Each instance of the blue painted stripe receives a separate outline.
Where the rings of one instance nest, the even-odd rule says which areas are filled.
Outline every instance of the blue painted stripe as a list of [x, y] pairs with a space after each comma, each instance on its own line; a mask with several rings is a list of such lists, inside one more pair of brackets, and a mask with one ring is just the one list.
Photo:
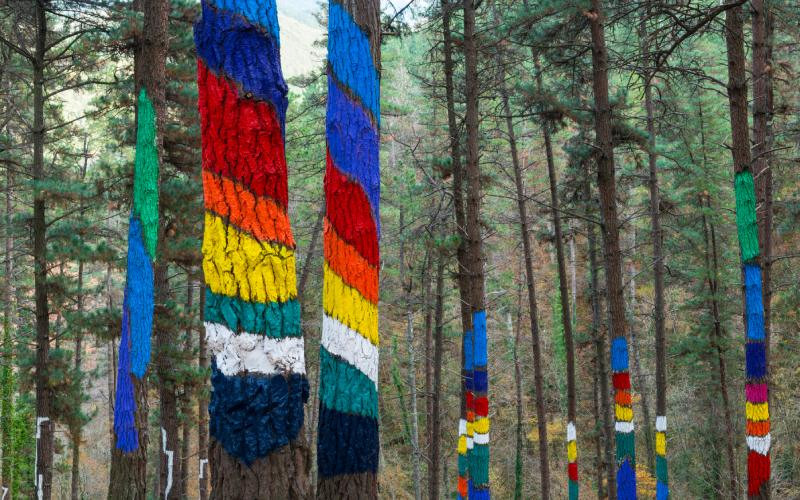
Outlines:
[[151, 338], [153, 323], [154, 295], [154, 276], [152, 263], [144, 245], [141, 223], [138, 217], [132, 215], [130, 219], [127, 264], [127, 280], [125, 294], [130, 311], [131, 347], [131, 372], [139, 378], [144, 377], [151, 355]]
[[296, 300], [291, 300], [284, 302], [272, 302], [268, 303], [248, 302], [234, 297], [230, 297], [213, 293], [210, 289], [206, 287], [206, 298], [204, 314], [204, 321], [223, 324], [235, 332], [245, 332], [264, 335], [271, 338], [302, 337], [300, 313], [300, 303]]
[[305, 376], [300, 374], [265, 376], [246, 375], [242, 376], [225, 376], [213, 364], [211, 378], [213, 389], [209, 406], [210, 422], [210, 433], [230, 455], [249, 465], [254, 461], [289, 443], [296, 438], [303, 424], [304, 405], [309, 395], [309, 385]]
[[468, 330], [470, 331], [465, 332], [464, 339], [464, 366], [465, 370], [469, 371], [473, 371], [474, 362], [474, 334], [472, 330]]
[[746, 342], [746, 377], [749, 379], [759, 379], [765, 377], [767, 373], [766, 361], [765, 344], [762, 342]]
[[138, 434], [135, 424], [135, 416], [136, 406], [130, 368], [131, 359], [130, 352], [130, 324], [127, 294], [123, 304], [122, 329], [119, 350], [119, 357], [114, 412], [114, 432], [116, 439], [116, 447], [125, 453], [130, 453], [138, 449]]
[[347, 474], [354, 474], [366, 472], [377, 472], [379, 453], [379, 444], [378, 423], [376, 419], [362, 416], [343, 413], [329, 408], [322, 404], [320, 406], [317, 462], [320, 477], [329, 477]]
[[280, 63], [280, 55], [278, 45], [258, 28], [243, 18], [226, 10], [218, 9], [204, 2], [202, 18], [195, 25], [194, 36], [198, 55], [209, 69], [217, 74], [221, 74], [237, 82], [244, 90], [243, 94], [250, 93], [257, 98], [272, 104], [276, 109], [282, 129], [285, 123], [288, 88], [283, 78]]
[[329, 6], [328, 29], [328, 58], [336, 78], [352, 91], [359, 99], [363, 105], [379, 123], [380, 117], [380, 106], [379, 99], [380, 85], [378, 73], [373, 59], [368, 38], [344, 7], [336, 1], [330, 1]]
[[473, 360], [473, 366], [487, 366], [487, 341], [486, 318], [486, 313], [484, 309], [473, 313], [474, 343]]
[[473, 384], [475, 393], [486, 393], [488, 390], [488, 377], [487, 373], [484, 368], [483, 370], [477, 370], [473, 371]]
[[747, 337], [751, 340], [764, 340], [765, 336], [764, 329], [764, 317], [761, 269], [759, 265], [753, 264], [745, 264], [744, 269], [745, 295], [747, 326]]
[[278, 22], [277, 9], [275, 0], [209, 0], [210, 3], [214, 3], [219, 8], [228, 10], [244, 17], [252, 24], [258, 25], [267, 31], [275, 40], [279, 45], [279, 27]]
[[625, 459], [619, 467], [617, 474], [617, 500], [636, 500], [637, 496], [636, 487], [636, 477], [630, 461], [631, 460]]
[[328, 95], [328, 106], [326, 118], [326, 129], [329, 151], [337, 168], [361, 185], [370, 203], [373, 218], [380, 234], [379, 202], [380, 198], [379, 139], [379, 135], [362, 108], [352, 101], [329, 76]]
[[656, 500], [669, 500], [669, 490], [667, 485], [661, 482], [657, 482], [656, 487]]
[[613, 372], [620, 372], [627, 371], [629, 367], [628, 345], [626, 339], [623, 337], [615, 337], [612, 342], [611, 351], [611, 367]]

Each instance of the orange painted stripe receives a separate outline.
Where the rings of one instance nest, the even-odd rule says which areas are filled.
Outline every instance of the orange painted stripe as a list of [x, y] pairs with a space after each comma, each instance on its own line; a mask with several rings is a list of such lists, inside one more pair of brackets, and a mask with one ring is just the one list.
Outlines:
[[339, 237], [335, 230], [326, 218], [324, 226], [324, 258], [330, 268], [343, 279], [345, 283], [359, 291], [366, 300], [374, 304], [378, 303], [378, 270], [367, 262], [356, 249]]
[[270, 198], [257, 196], [243, 185], [229, 178], [203, 170], [203, 183], [206, 208], [218, 215], [229, 220], [229, 222], [250, 234], [258, 240], [280, 243], [290, 248], [294, 248], [295, 244], [286, 212]]
[[615, 396], [615, 402], [620, 405], [625, 406], [631, 406], [632, 402], [631, 393], [626, 390], [617, 390]]
[[468, 494], [468, 482], [466, 478], [464, 477], [459, 476], [458, 478], [458, 482], [457, 486], [459, 494], [461, 497], [466, 498]]
[[751, 421], [747, 420], [746, 434], [750, 436], [766, 436], [770, 431], [770, 421]]

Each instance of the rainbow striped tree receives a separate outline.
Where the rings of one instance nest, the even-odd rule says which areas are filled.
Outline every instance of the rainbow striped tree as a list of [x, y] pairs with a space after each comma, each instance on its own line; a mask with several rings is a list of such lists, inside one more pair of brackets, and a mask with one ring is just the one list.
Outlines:
[[745, 332], [746, 336], [745, 353], [746, 437], [748, 448], [748, 497], [753, 498], [769, 498], [770, 460], [771, 437], [768, 398], [768, 372], [767, 367], [762, 288], [762, 279], [754, 181], [752, 172], [748, 117], [748, 97], [746, 81], [742, 6], [734, 6], [727, 11], [725, 21], [729, 79], [728, 89], [732, 138], [731, 150], [734, 166], [734, 182], [737, 228], [743, 270], [745, 311]]
[[306, 497], [309, 491], [306, 441], [301, 431], [309, 388], [306, 376], [295, 269], [294, 241], [287, 213], [288, 194], [287, 171], [284, 149], [284, 129], [288, 90], [282, 75], [279, 51], [279, 33], [275, 0], [203, 0], [202, 15], [195, 28], [198, 63], [198, 85], [202, 132], [203, 182], [206, 212], [203, 247], [203, 266], [206, 283], [205, 325], [212, 362], [212, 392], [209, 406], [211, 443], [209, 457], [214, 495], [221, 497], [269, 498]]
[[323, 321], [320, 366], [321, 373], [318, 448], [318, 498], [377, 498], [377, 472], [379, 452], [378, 416], [378, 329], [379, 207], [380, 185], [379, 156], [380, 96], [380, 46], [379, 1], [331, 0], [328, 6], [328, 101], [326, 125], [327, 143], [327, 162], [325, 176], [325, 196]]
[[136, 404], [132, 375], [141, 381], [145, 374], [150, 358], [154, 303], [154, 265], [158, 236], [158, 154], [156, 140], [156, 112], [146, 90], [143, 86], [138, 97], [137, 134], [134, 173], [133, 205], [130, 217], [127, 262], [127, 277], [124, 295], [121, 338], [119, 349], [119, 359], [114, 411], [114, 431], [117, 449], [125, 453], [132, 453], [139, 448], [139, 438], [135, 420]]

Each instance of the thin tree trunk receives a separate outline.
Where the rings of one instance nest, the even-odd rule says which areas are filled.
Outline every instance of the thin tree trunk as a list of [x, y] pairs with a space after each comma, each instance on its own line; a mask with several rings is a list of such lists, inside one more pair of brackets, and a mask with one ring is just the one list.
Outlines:
[[[208, 477], [209, 473], [208, 462], [208, 409], [207, 384], [204, 377], [203, 382], [198, 392], [197, 402], [198, 426], [197, 430], [198, 438], [198, 488], [200, 500], [207, 500], [209, 495], [208, 486]], [[198, 364], [202, 373], [207, 373], [209, 366], [205, 328], [201, 321], [198, 331]], [[205, 311], [206, 293], [205, 283], [201, 281], [198, 285], [200, 318], [203, 319]]]
[[3, 452], [2, 461], [2, 481], [0, 485], [9, 489], [8, 498], [13, 498], [13, 491], [10, 491], [13, 481], [11, 470], [13, 455], [10, 451], [12, 446], [13, 397], [14, 393], [13, 371], [12, 367], [14, 358], [11, 329], [14, 323], [13, 316], [14, 307], [13, 300], [15, 296], [14, 290], [13, 267], [14, 238], [11, 224], [13, 208], [12, 196], [13, 176], [12, 169], [7, 164], [6, 175], [5, 206], [5, 262], [4, 266], [5, 276], [3, 291], [4, 308], [2, 349], [4, 361], [1, 372], [0, 389], [0, 411], [2, 415], [2, 421], [0, 425], [0, 446]]
[[541, 487], [541, 499], [546, 500], [550, 498], [550, 489], [549, 452], [547, 429], [547, 418], [544, 401], [542, 365], [534, 271], [532, 250], [530, 241], [524, 182], [516, 144], [516, 138], [513, 128], [508, 92], [503, 84], [501, 88], [501, 94], [509, 137], [516, 192], [518, 215], [520, 219], [520, 234], [523, 245], [523, 253], [525, 269], [534, 363], [534, 387], [536, 403], [537, 425], [539, 441], [538, 445]]
[[771, 326], [771, 306], [772, 292], [771, 275], [772, 253], [773, 197], [771, 160], [772, 80], [771, 41], [771, 23], [768, 0], [751, 0], [753, 49], [752, 56], [753, 100], [753, 146], [752, 150], [753, 164], [753, 173], [757, 198], [757, 212], [761, 250], [765, 345], [767, 366], [769, 361]]
[[611, 367], [614, 374], [616, 430], [618, 479], [617, 496], [621, 499], [636, 498], [635, 453], [635, 438], [633, 430], [633, 415], [627, 346], [628, 334], [622, 283], [622, 258], [620, 250], [618, 215], [617, 217], [614, 148], [611, 131], [612, 125], [612, 113], [609, 100], [608, 79], [608, 55], [605, 43], [604, 28], [605, 18], [603, 14], [601, 0], [592, 0], [592, 11], [588, 13], [591, 27], [596, 139], [599, 195], [603, 226], [604, 255], [606, 264], [606, 292], [608, 299], [611, 331], [613, 338], [611, 350]]
[[452, 184], [454, 211], [458, 243], [456, 259], [458, 270], [456, 274], [458, 284], [462, 331], [461, 360], [461, 375], [459, 435], [458, 480], [457, 488], [460, 498], [466, 498], [468, 494], [467, 488], [469, 472], [466, 451], [466, 435], [467, 419], [466, 396], [467, 373], [465, 361], [466, 335], [472, 328], [469, 292], [470, 285], [469, 264], [467, 257], [466, 215], [463, 194], [463, 167], [461, 159], [460, 133], [458, 127], [455, 106], [455, 87], [454, 80], [455, 64], [453, 60], [453, 35], [450, 25], [452, 13], [458, 3], [447, 0], [441, 0], [442, 18], [445, 89], [448, 120], [448, 130], [453, 179]]
[[158, 497], [171, 500], [181, 498], [182, 494], [180, 490], [181, 464], [179, 455], [180, 439], [177, 390], [178, 384], [174, 365], [178, 360], [175, 347], [169, 337], [173, 337], [176, 332], [168, 318], [166, 303], [170, 296], [166, 262], [162, 259], [156, 266], [154, 274], [155, 306], [155, 325], [157, 366], [159, 389], [159, 408], [160, 424]]
[[44, 148], [46, 132], [44, 117], [44, 80], [45, 58], [47, 38], [47, 25], [46, 4], [44, 0], [39, 0], [35, 4], [36, 32], [33, 65], [33, 160], [32, 171], [33, 193], [33, 217], [32, 221], [33, 241], [36, 346], [36, 374], [35, 378], [36, 394], [36, 447], [35, 474], [37, 498], [49, 500], [51, 496], [53, 463], [54, 429], [51, 412], [52, 404], [52, 392], [49, 382], [49, 367], [50, 331], [47, 283], [46, 202], [46, 195], [40, 184], [45, 180], [44, 163]]
[[[191, 406], [193, 394], [193, 380], [183, 382], [183, 393], [180, 399], [181, 411], [182, 416], [181, 423], [181, 451], [180, 456], [175, 459], [181, 463], [180, 472], [180, 490], [184, 496], [188, 496], [188, 465], [189, 447], [191, 439], [191, 429], [193, 422], [191, 415]], [[193, 347], [192, 342], [192, 338], [194, 330], [194, 313], [193, 309], [194, 295], [194, 283], [192, 280], [191, 272], [187, 273], [186, 308], [186, 312], [188, 324], [186, 331], [184, 342], [184, 353], [191, 353]]]
[[519, 359], [519, 348], [521, 333], [521, 313], [522, 289], [521, 284], [518, 288], [517, 313], [517, 318], [516, 327], [512, 326], [511, 312], [508, 313], [509, 330], [514, 334], [514, 343], [512, 352], [515, 372], [516, 425], [515, 428], [515, 479], [514, 496], [515, 500], [521, 500], [524, 486], [523, 473], [524, 466], [523, 461], [524, 433], [523, 404], [522, 372]]
[[[709, 307], [714, 322], [713, 337], [712, 343], [715, 348], [717, 356], [720, 391], [723, 404], [725, 431], [725, 439], [729, 480], [729, 488], [728, 495], [730, 499], [734, 500], [739, 497], [738, 486], [738, 476], [735, 463], [734, 442], [735, 431], [732, 420], [732, 413], [729, 400], [727, 382], [725, 354], [723, 346], [725, 339], [721, 324], [722, 320], [720, 316], [718, 278], [718, 258], [715, 228], [713, 222], [709, 222], [704, 212], [702, 216], [705, 246], [705, 263], [708, 274], [707, 282], [710, 294]], [[710, 198], [705, 200], [701, 197], [700, 202], [701, 208], [705, 204], [708, 209], [712, 210]]]
[[[664, 495], [668, 495], [668, 471], [666, 453], [666, 442], [667, 420], [666, 414], [667, 396], [666, 365], [665, 298], [663, 240], [660, 213], [660, 197], [657, 162], [655, 120], [655, 106], [652, 93], [652, 83], [653, 73], [644, 74], [644, 94], [649, 147], [648, 158], [651, 235], [653, 250], [653, 261], [654, 303], [653, 316], [655, 335], [656, 369], [656, 429], [658, 442], [656, 448], [656, 468], [657, 490], [662, 491]], [[640, 45], [646, 67], [651, 59], [645, 22], [643, 18], [640, 24]], [[647, 457], [652, 461], [652, 453]]]
[[760, 253], [756, 205], [756, 194], [753, 180], [749, 137], [744, 43], [743, 14], [741, 4], [726, 11], [725, 29], [728, 63], [728, 91], [732, 139], [731, 150], [734, 167], [734, 184], [736, 199], [736, 214], [743, 272], [745, 308], [744, 319], [746, 338], [746, 380], [748, 462], [748, 497], [758, 499], [770, 499], [770, 449], [768, 387], [768, 374], [762, 288], [762, 257]]
[[[110, 340], [107, 345], [107, 363], [108, 367], [107, 376], [107, 384], [109, 401], [108, 410], [109, 449], [114, 450], [115, 446], [114, 424], [114, 413], [116, 386], [116, 375], [117, 373], [115, 332], [113, 323], [109, 321], [108, 328], [108, 337]], [[110, 263], [107, 266], [105, 281], [107, 309], [109, 312], [114, 310], [113, 299], [111, 288], [111, 275], [112, 267]]]
[[473, 345], [470, 350], [472, 357], [467, 366], [472, 368], [471, 384], [472, 398], [468, 395], [467, 412], [474, 414], [474, 425], [467, 427], [468, 432], [474, 430], [473, 448], [470, 452], [470, 479], [477, 496], [489, 495], [489, 442], [487, 348], [484, 260], [481, 231], [480, 209], [482, 184], [479, 149], [479, 105], [478, 50], [476, 31], [476, 0], [463, 0], [464, 28], [463, 46], [465, 74], [465, 123], [467, 139], [466, 146], [466, 203], [465, 207], [467, 243], [467, 258], [470, 281], [469, 299], [472, 318], [472, 329], [470, 334]]
[[436, 296], [434, 310], [434, 317], [435, 331], [434, 338], [433, 383], [430, 419], [432, 423], [430, 441], [430, 464], [428, 480], [429, 493], [428, 498], [433, 499], [440, 499], [440, 478], [439, 469], [441, 461], [440, 455], [441, 441], [441, 428], [440, 409], [442, 390], [443, 325], [444, 303], [444, 284], [445, 258], [443, 251], [439, 251], [437, 256], [436, 277]]
[[[134, 3], [134, 9], [143, 12], [143, 20], [142, 31], [135, 44], [134, 65], [134, 75], [136, 96], [143, 87], [153, 104], [156, 116], [156, 138], [158, 154], [163, 158], [163, 137], [162, 133], [165, 117], [165, 92], [164, 85], [166, 72], [168, 0], [140, 0]], [[112, 463], [108, 496], [109, 500], [142, 500], [146, 498], [147, 482], [148, 408], [147, 377], [131, 376], [132, 380], [136, 405], [135, 424], [138, 434], [138, 448], [131, 453], [122, 453], [115, 445], [112, 451]], [[159, 299], [159, 285], [154, 283], [157, 302]], [[159, 245], [163, 245], [164, 237], [159, 237]], [[153, 318], [157, 319], [157, 311]]]
[[[595, 347], [595, 356], [598, 373], [602, 418], [601, 423], [603, 433], [604, 465], [606, 476], [608, 498], [615, 498], [617, 494], [615, 469], [613, 465], [612, 437], [615, 433], [611, 415], [609, 379], [611, 378], [606, 363], [607, 349], [605, 341], [606, 337], [601, 333], [601, 314], [599, 280], [599, 269], [597, 257], [595, 226], [593, 222], [587, 222], [586, 226], [587, 232], [590, 273], [590, 285], [592, 320], [592, 331]], [[584, 185], [584, 197], [588, 205], [593, 203], [589, 181], [588, 171]]]
[[301, 272], [300, 279], [298, 282], [298, 301], [302, 301], [304, 294], [307, 281], [310, 274], [311, 265], [319, 237], [322, 232], [325, 210], [324, 204], [318, 213], [316, 221], [312, 231], [312, 236], [308, 248]]
[[432, 398], [433, 366], [432, 360], [433, 354], [433, 320], [434, 312], [431, 306], [432, 286], [434, 279], [434, 258], [432, 249], [430, 244], [428, 244], [424, 261], [422, 281], [423, 279], [423, 291], [422, 304], [424, 319], [424, 330], [425, 384], [424, 389], [426, 408], [426, 439], [428, 450], [430, 446], [431, 434]]
[[[561, 222], [560, 205], [549, 121], [545, 120], [542, 126], [542, 131], [544, 140], [551, 200], [551, 212], [554, 226], [560, 297], [566, 356], [567, 400], [567, 436], [569, 492], [570, 499], [577, 500], [579, 491], [578, 474], [576, 425], [577, 413], [576, 407], [575, 358], [572, 327], [571, 308], [570, 308]], [[535, 59], [537, 87], [542, 92], [542, 80], [538, 60]], [[511, 122], [510, 113], [506, 110], [507, 120], [509, 127]]]
[[[78, 500], [80, 492], [80, 447], [82, 436], [81, 422], [72, 429], [72, 451], [71, 488], [71, 500]], [[75, 348], [74, 371], [75, 375], [81, 382], [81, 390], [78, 392], [82, 394], [81, 366], [82, 358], [82, 331], [80, 328], [74, 332], [75, 336]], [[79, 260], [77, 282], [78, 282], [77, 299], [77, 312], [79, 315], [83, 314], [84, 302], [83, 286], [84, 276], [84, 264], [83, 260]], [[85, 181], [88, 163], [88, 137], [85, 137], [83, 151], [84, 161], [81, 170], [81, 181]], [[83, 196], [81, 196], [80, 203], [80, 213], [83, 217], [85, 210], [85, 202]]]

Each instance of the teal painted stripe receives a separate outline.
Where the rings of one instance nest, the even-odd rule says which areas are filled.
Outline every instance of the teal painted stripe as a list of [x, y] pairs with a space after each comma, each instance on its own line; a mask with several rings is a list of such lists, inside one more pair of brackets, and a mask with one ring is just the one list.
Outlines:
[[475, 486], [478, 487], [489, 484], [489, 445], [477, 445], [477, 443], [469, 453], [470, 471], [470, 478]]
[[616, 432], [616, 460], [618, 464], [629, 458], [632, 464], [635, 464], [635, 436], [633, 432], [628, 433]]
[[300, 306], [296, 299], [281, 303], [274, 302], [265, 304], [261, 303], [247, 302], [240, 299], [212, 293], [207, 287], [204, 321], [223, 324], [235, 332], [245, 332], [264, 335], [271, 338], [298, 337], [302, 336], [300, 316]]
[[578, 482], [570, 480], [568, 482], [569, 499], [572, 500], [578, 500], [579, 498], [579, 486]]
[[378, 394], [374, 383], [358, 369], [345, 361], [329, 353], [325, 348], [320, 347], [320, 368], [321, 372], [320, 393], [320, 402], [328, 408], [344, 413], [360, 415], [378, 419]]
[[469, 466], [469, 462], [468, 455], [462, 455], [458, 454], [458, 470], [459, 476], [464, 477], [468, 477]]
[[657, 481], [668, 485], [668, 472], [667, 461], [665, 457], [656, 454], [656, 477]]

